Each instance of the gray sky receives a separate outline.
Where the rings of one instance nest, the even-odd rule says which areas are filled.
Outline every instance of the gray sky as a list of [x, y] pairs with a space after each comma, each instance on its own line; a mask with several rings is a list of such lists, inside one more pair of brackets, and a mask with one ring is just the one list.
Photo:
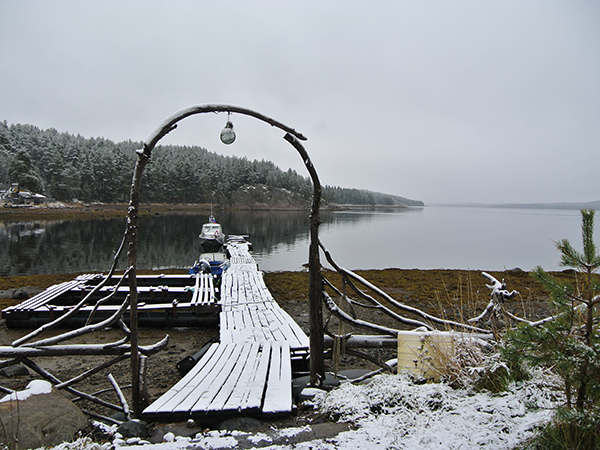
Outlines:
[[[118, 141], [144, 140], [172, 113], [194, 104], [223, 103], [251, 108], [297, 129], [309, 138], [305, 145], [324, 184], [370, 189], [434, 203], [447, 202], [541, 202], [600, 200], [600, 2], [572, 0], [335, 1], [321, 0], [186, 1], [112, 0], [0, 0], [0, 120]], [[227, 118], [225, 114], [188, 117], [162, 143], [200, 145], [218, 153], [272, 160], [284, 170], [289, 167], [308, 175], [294, 149], [282, 139], [283, 133], [257, 120], [237, 115], [232, 116], [238, 138], [230, 147], [220, 143], [217, 137]]]

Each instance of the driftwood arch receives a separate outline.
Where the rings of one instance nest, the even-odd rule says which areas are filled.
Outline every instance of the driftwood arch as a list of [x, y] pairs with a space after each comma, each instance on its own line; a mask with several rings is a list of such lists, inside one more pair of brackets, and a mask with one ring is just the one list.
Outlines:
[[325, 370], [323, 351], [324, 346], [322, 308], [323, 286], [320, 269], [318, 229], [320, 221], [321, 185], [316, 171], [301, 141], [307, 140], [302, 134], [280, 122], [250, 109], [226, 104], [207, 104], [185, 108], [169, 116], [144, 143], [142, 149], [137, 151], [138, 156], [134, 170], [127, 216], [127, 230], [130, 301], [132, 395], [135, 416], [140, 417], [140, 405], [139, 358], [136, 266], [137, 262], [138, 224], [140, 191], [143, 172], [157, 143], [165, 136], [177, 127], [177, 123], [183, 119], [196, 114], [225, 112], [246, 115], [267, 123], [286, 132], [284, 138], [297, 150], [313, 182], [313, 199], [310, 214], [309, 277], [310, 375], [312, 385], [317, 383], [324, 378]]

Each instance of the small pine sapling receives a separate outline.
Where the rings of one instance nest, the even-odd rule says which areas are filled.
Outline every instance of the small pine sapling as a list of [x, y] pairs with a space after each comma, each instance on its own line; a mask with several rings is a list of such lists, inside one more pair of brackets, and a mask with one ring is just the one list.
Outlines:
[[566, 238], [555, 244], [561, 255], [560, 266], [576, 269], [582, 276], [578, 278], [577, 286], [562, 282], [539, 267], [534, 269], [532, 276], [543, 284], [550, 294], [551, 317], [535, 323], [522, 324], [515, 330], [506, 333], [503, 354], [515, 369], [521, 369], [524, 361], [534, 366], [550, 368], [563, 379], [568, 408], [573, 407], [573, 397], [578, 410], [592, 408], [600, 399], [600, 337], [595, 310], [600, 300], [600, 285], [594, 274], [600, 266], [600, 258], [593, 240], [594, 218], [595, 210], [581, 210], [583, 253], [578, 252]]

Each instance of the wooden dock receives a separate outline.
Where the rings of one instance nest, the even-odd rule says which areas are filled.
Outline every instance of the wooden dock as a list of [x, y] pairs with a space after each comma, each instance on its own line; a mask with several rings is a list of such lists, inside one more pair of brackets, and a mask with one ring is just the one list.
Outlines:
[[[143, 418], [150, 420], [169, 420], [207, 417], [216, 415], [249, 414], [257, 415], [290, 413], [293, 407], [291, 390], [292, 382], [292, 362], [305, 364], [308, 357], [309, 340], [297, 323], [277, 304], [265, 284], [262, 275], [249, 251], [249, 245], [244, 239], [234, 239], [226, 244], [229, 255], [229, 267], [223, 273], [218, 287], [212, 274], [202, 272], [185, 275], [138, 276], [138, 323], [142, 326], [213, 326], [219, 324], [219, 342], [211, 346], [196, 365], [172, 388], [143, 411]], [[102, 274], [79, 275], [75, 280], [53, 286], [30, 299], [1, 311], [8, 327], [38, 327], [68, 312], [92, 291], [102, 279]], [[94, 321], [102, 320], [115, 312], [129, 293], [129, 286], [118, 286], [118, 277], [112, 277], [64, 326], [82, 326], [97, 301], [112, 293], [115, 297], [97, 309]]]
[[[138, 275], [138, 319], [140, 326], [207, 326], [217, 324], [220, 307], [217, 302], [217, 289], [210, 274], [200, 273], [184, 275]], [[103, 277], [99, 274], [85, 274], [67, 282], [55, 285], [19, 304], [3, 309], [2, 314], [9, 328], [36, 328], [68, 312], [96, 286]], [[96, 322], [105, 319], [116, 311], [129, 292], [128, 284], [117, 287], [119, 277], [115, 276], [103, 287], [71, 318], [63, 325], [73, 327], [80, 326], [84, 323], [98, 300], [116, 291], [114, 298], [100, 307], [94, 317]], [[124, 320], [128, 320], [127, 312]]]
[[292, 412], [292, 358], [307, 358], [309, 342], [307, 336], [287, 313], [279, 307], [266, 287], [254, 260], [249, 253], [247, 243], [232, 243], [227, 247], [230, 254], [230, 267], [224, 272], [221, 284], [220, 342], [212, 345], [192, 370], [168, 391], [143, 411], [142, 417], [147, 420], [171, 420], [200, 419], [215, 415], [224, 416], [237, 414], [254, 415], [288, 414]]

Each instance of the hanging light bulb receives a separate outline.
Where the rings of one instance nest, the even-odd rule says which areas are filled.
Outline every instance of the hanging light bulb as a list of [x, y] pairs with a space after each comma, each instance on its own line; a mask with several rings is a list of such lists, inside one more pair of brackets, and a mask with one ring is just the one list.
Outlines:
[[236, 135], [233, 129], [233, 123], [229, 120], [229, 116], [230, 114], [228, 111], [228, 120], [223, 130], [222, 130], [220, 134], [220, 138], [223, 143], [227, 145], [231, 144], [235, 141], [236, 137]]

